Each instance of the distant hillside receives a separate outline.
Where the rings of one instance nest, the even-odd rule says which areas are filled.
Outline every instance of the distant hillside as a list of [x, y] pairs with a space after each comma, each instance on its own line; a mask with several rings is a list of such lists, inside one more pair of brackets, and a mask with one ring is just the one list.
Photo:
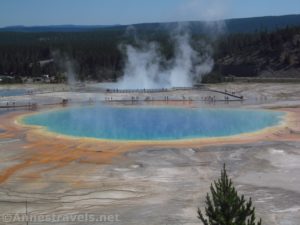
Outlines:
[[219, 76], [219, 78], [231, 76], [240, 77], [257, 77], [280, 78], [284, 77], [293, 78], [300, 78], [300, 26], [296, 27], [291, 27], [278, 30], [271, 32], [248, 33], [232, 34], [225, 36], [220, 40], [216, 49], [216, 53], [215, 57], [216, 66], [214, 74]]
[[[212, 23], [224, 23], [224, 31], [227, 33], [248, 33], [264, 31], [272, 31], [290, 26], [300, 26], [300, 15], [287, 15], [283, 16], [272, 16], [260, 17], [246, 18], [230, 19], [222, 21], [212, 21]], [[134, 25], [137, 29], [142, 30], [162, 30], [166, 28], [171, 28], [177, 26], [177, 21], [172, 23], [156, 23], [136, 24]], [[190, 24], [191, 31], [195, 34], [205, 34], [212, 31], [209, 30], [208, 22], [200, 21], [191, 21]]]
[[[177, 23], [168, 23], [164, 24], [152, 23], [150, 24], [135, 24], [136, 32], [127, 32], [128, 26], [73, 26], [69, 25], [31, 28], [21, 27], [6, 28], [0, 32], [0, 75], [9, 76], [15, 76], [19, 80], [23, 77], [39, 77], [43, 75], [55, 76], [60, 80], [68, 69], [63, 64], [69, 59], [74, 62], [74, 70], [81, 80], [89, 79], [103, 81], [118, 79], [122, 74], [127, 57], [121, 47], [127, 44], [136, 45], [142, 44], [137, 41], [137, 36], [145, 42], [142, 43], [155, 42], [159, 45], [158, 51], [166, 64], [175, 56], [175, 43], [169, 32], [170, 28], [177, 26]], [[216, 65], [213, 72], [209, 76], [208, 82], [222, 81], [225, 76], [250, 77], [300, 77], [300, 14], [290, 16], [266, 17], [243, 19], [234, 19], [225, 21], [227, 31], [213, 38], [207, 36], [207, 25], [202, 22], [190, 22], [190, 29], [192, 31], [190, 43], [200, 56], [206, 46], [199, 44], [204, 42], [212, 47], [213, 57]]]
[[34, 32], [83, 32], [92, 31], [105, 28], [117, 26], [119, 25], [112, 25], [114, 26], [106, 25], [108, 26], [104, 25], [52, 25], [50, 26], [29, 26], [31, 27], [23, 26], [12, 26], [1, 28], [0, 27], [0, 32], [29, 32], [27, 33]]
[[283, 16], [273, 16], [259, 17], [251, 18], [233, 19], [227, 20], [225, 21], [227, 29], [230, 33], [238, 33], [261, 31], [273, 31], [277, 29], [284, 28], [288, 26], [299, 26], [300, 24], [300, 15], [287, 15]]
[[[300, 26], [300, 15], [286, 15], [284, 16], [270, 16], [262, 17], [248, 18], [232, 19], [224, 20], [224, 24], [226, 25], [226, 31], [230, 33], [240, 33], [260, 31], [266, 30], [271, 31], [289, 26]], [[112, 28], [115, 30], [125, 30], [129, 25], [113, 25], [109, 26], [101, 25], [86, 25], [60, 25], [58, 26], [34, 26], [30, 27], [22, 26], [15, 26], [0, 28], [0, 32], [82, 32], [98, 30]], [[134, 24], [135, 27], [141, 30], [163, 30], [170, 27], [175, 26], [179, 23], [176, 22], [172, 22], [168, 23], [154, 23]], [[199, 21], [190, 21], [191, 29], [194, 33], [207, 33], [207, 22]]]

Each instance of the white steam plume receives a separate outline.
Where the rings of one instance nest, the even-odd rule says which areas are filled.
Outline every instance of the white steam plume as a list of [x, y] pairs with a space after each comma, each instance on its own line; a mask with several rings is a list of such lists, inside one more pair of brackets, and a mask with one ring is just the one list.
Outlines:
[[74, 60], [72, 60], [64, 54], [61, 54], [61, 52], [57, 50], [56, 51], [52, 51], [52, 55], [55, 61], [56, 62], [57, 62], [60, 68], [65, 74], [67, 80], [67, 84], [72, 87], [73, 85], [74, 87], [78, 79], [78, 76], [75, 70], [76, 65]]
[[74, 68], [75, 67], [73, 62], [69, 59], [66, 59], [66, 61], [64, 61], [64, 66], [66, 70], [67, 80], [68, 85], [72, 87], [73, 85], [74, 87], [77, 81], [77, 75]]
[[124, 73], [123, 77], [118, 82], [120, 88], [128, 89], [141, 88], [145, 88], [164, 87], [165, 82], [160, 75], [160, 70], [159, 66], [160, 56], [158, 53], [157, 46], [155, 43], [144, 44], [141, 48], [136, 48], [128, 44], [125, 48], [127, 59], [125, 66]]
[[[129, 45], [125, 46], [125, 53], [127, 57], [123, 77], [118, 82], [118, 87], [122, 89], [148, 88], [159, 88], [182, 87], [192, 87], [195, 78], [198, 78], [205, 74], [209, 73], [212, 69], [214, 64], [211, 54], [211, 49], [201, 43], [199, 43], [204, 51], [200, 54], [193, 49], [191, 45], [191, 39], [186, 25], [180, 24], [175, 31], [171, 32], [171, 36], [174, 42], [175, 50], [174, 48], [175, 56], [171, 61], [165, 61], [159, 52], [159, 46], [155, 43], [145, 43], [139, 40], [140, 48]], [[161, 66], [163, 64], [168, 66], [166, 68]]]
[[[175, 40], [175, 57], [173, 61], [173, 65], [167, 73], [169, 78], [169, 83], [171, 87], [188, 87], [192, 86], [194, 81], [196, 78], [208, 73], [213, 69], [214, 62], [211, 56], [211, 49], [204, 45], [201, 46], [202, 51], [201, 55], [193, 49], [190, 43], [190, 36], [186, 25], [182, 24], [177, 27], [177, 29], [173, 36]], [[198, 43], [199, 45], [203, 43]]]
[[[189, 87], [193, 85], [195, 79], [200, 80], [202, 76], [209, 73], [213, 69], [214, 63], [212, 56], [212, 47], [203, 41], [197, 44], [197, 51], [192, 47], [190, 34], [188, 30], [188, 26], [184, 23], [180, 23], [177, 28], [170, 33], [175, 44], [174, 57], [171, 61], [165, 61], [159, 52], [159, 47], [157, 43], [145, 43], [139, 40], [133, 27], [129, 27], [129, 32], [133, 32], [135, 41], [137, 41], [141, 47], [135, 47], [129, 44], [125, 48], [125, 53], [127, 57], [123, 76], [118, 82], [118, 88], [148, 88]], [[182, 21], [201, 20], [205, 21], [204, 23], [206, 35], [213, 40], [220, 34], [224, 32], [226, 26], [222, 19], [226, 16], [231, 0], [185, 0], [174, 14], [178, 20]], [[167, 67], [163, 67], [160, 65], [167, 65]]]

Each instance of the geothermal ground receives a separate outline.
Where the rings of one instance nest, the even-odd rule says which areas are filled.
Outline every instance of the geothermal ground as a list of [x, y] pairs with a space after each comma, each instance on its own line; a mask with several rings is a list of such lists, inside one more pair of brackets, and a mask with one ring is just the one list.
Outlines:
[[[21, 215], [27, 211], [29, 216], [43, 215], [56, 216], [57, 224], [120, 224], [124, 225], [201, 224], [197, 217], [197, 208], [204, 206], [205, 197], [213, 180], [219, 178], [222, 165], [226, 163], [228, 172], [240, 194], [251, 197], [256, 208], [257, 216], [262, 218], [264, 225], [298, 225], [300, 221], [300, 95], [299, 84], [232, 84], [213, 85], [206, 87], [214, 90], [225, 91], [244, 97], [245, 101], [224, 101], [224, 94], [205, 90], [174, 90], [167, 92], [143, 93], [112, 93], [97, 91], [93, 85], [79, 88], [75, 92], [64, 86], [11, 86], [4, 89], [27, 88], [28, 95], [1, 98], [0, 106], [12, 108], [0, 110], [0, 207], [2, 215], [10, 215], [11, 217], [0, 216], [0, 224], [27, 224], [13, 215]], [[259, 133], [229, 138], [176, 143], [113, 143], [90, 140], [65, 138], [58, 135], [49, 135], [32, 128], [16, 124], [18, 116], [32, 112], [29, 106], [36, 102], [40, 111], [60, 107], [63, 99], [69, 99], [68, 104], [107, 104], [144, 104], [144, 99], [154, 99], [146, 104], [175, 104], [187, 107], [267, 108], [274, 110], [282, 110], [290, 113], [287, 123], [281, 128]], [[83, 221], [66, 216], [84, 214], [103, 217], [99, 220], [104, 222]], [[28, 224], [54, 224], [56, 223], [38, 220]], [[201, 101], [209, 96], [215, 97], [216, 101]], [[132, 97], [138, 97], [138, 101], [132, 102]], [[164, 101], [167, 95], [170, 102]], [[233, 96], [228, 100], [237, 100]], [[17, 106], [25, 106], [18, 110]], [[65, 222], [62, 218], [67, 218]]]

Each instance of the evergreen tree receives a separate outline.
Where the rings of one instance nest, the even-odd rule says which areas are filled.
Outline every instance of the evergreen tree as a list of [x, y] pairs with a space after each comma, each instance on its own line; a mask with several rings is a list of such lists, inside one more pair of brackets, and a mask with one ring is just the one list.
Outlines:
[[221, 177], [210, 186], [211, 196], [207, 193], [205, 210], [206, 218], [203, 214], [199, 208], [198, 211], [198, 217], [204, 225], [261, 225], [261, 218], [259, 222], [256, 222], [255, 215], [255, 209], [252, 205], [251, 197], [247, 202], [242, 194], [240, 197], [232, 183], [231, 179], [228, 178], [225, 166], [225, 163], [223, 169], [221, 173]]

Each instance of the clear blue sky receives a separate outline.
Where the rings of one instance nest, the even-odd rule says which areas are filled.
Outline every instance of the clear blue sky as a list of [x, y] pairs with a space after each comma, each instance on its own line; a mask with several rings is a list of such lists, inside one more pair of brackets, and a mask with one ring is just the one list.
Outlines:
[[216, 19], [231, 18], [247, 17], [271, 15], [300, 14], [300, 0], [0, 0], [0, 27], [15, 25], [24, 25], [28, 26], [35, 25], [55, 25], [66, 24], [89, 25], [128, 24], [148, 22], [182, 21], [191, 20], [201, 20], [205, 19], [210, 20]]

